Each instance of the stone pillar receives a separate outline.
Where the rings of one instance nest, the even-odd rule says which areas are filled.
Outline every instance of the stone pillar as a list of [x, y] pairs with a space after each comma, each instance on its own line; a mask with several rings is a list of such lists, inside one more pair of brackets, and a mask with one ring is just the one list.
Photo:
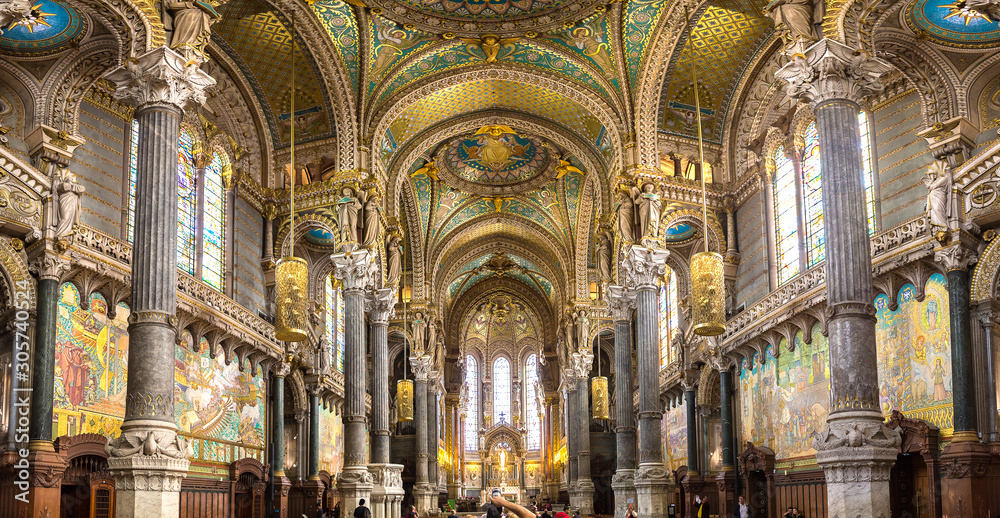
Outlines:
[[436, 486], [432, 486], [429, 479], [428, 462], [429, 431], [428, 422], [428, 386], [433, 367], [433, 358], [427, 354], [420, 356], [414, 356], [410, 358], [412, 369], [415, 377], [414, 414], [416, 433], [416, 479], [413, 491], [417, 512], [424, 517], [430, 512], [436, 499]]
[[[977, 501], [979, 495], [988, 494], [991, 488], [986, 477], [991, 458], [990, 447], [980, 442], [977, 430], [977, 399], [975, 395], [971, 335], [969, 266], [976, 258], [972, 245], [973, 239], [960, 231], [954, 231], [953, 244], [936, 250], [935, 259], [947, 270], [947, 287], [949, 298], [952, 369], [953, 420], [954, 428], [953, 440], [942, 450], [941, 459], [946, 475], [941, 482], [943, 514], [959, 516], [964, 512], [962, 506]], [[979, 398], [986, 398], [986, 394], [980, 394]]]
[[457, 394], [448, 394], [446, 398], [446, 425], [449, 432], [445, 436], [450, 436], [450, 440], [446, 444], [450, 451], [451, 459], [451, 466], [448, 473], [447, 486], [447, 494], [449, 499], [458, 499], [462, 494], [461, 465], [461, 453], [464, 449], [464, 445], [461, 441], [461, 418], [459, 412], [459, 398]]
[[333, 274], [343, 284], [345, 299], [345, 349], [344, 372], [345, 377], [344, 428], [344, 467], [337, 484], [341, 500], [342, 518], [350, 518], [360, 499], [370, 500], [374, 481], [366, 466], [366, 410], [365, 406], [366, 366], [364, 307], [364, 290], [372, 286], [377, 267], [369, 251], [363, 250], [334, 254], [331, 258], [334, 265]]
[[438, 396], [438, 381], [440, 378], [440, 373], [436, 371], [432, 371], [428, 381], [427, 398], [427, 411], [426, 415], [427, 423], [428, 473], [428, 481], [434, 493], [433, 502], [433, 508], [437, 509], [437, 495], [439, 491], [438, 456], [438, 437], [439, 433], [438, 426]]
[[284, 380], [291, 370], [290, 365], [285, 362], [276, 366], [270, 381], [272, 395], [271, 408], [272, 430], [271, 437], [271, 444], [274, 452], [272, 466], [275, 490], [270, 509], [283, 518], [287, 517], [288, 500], [291, 484], [284, 471], [285, 462], [284, 419]]
[[821, 149], [823, 204], [826, 226], [826, 266], [827, 320], [831, 362], [830, 411], [826, 429], [814, 440], [817, 462], [825, 470], [829, 516], [890, 516], [889, 472], [897, 456], [900, 434], [884, 425], [879, 400], [870, 249], [858, 120], [859, 102], [864, 95], [881, 90], [880, 76], [891, 69], [887, 63], [829, 39], [823, 39], [802, 52], [793, 54], [790, 61], [775, 74], [788, 83], [787, 90], [791, 97], [805, 100], [813, 106]]
[[612, 480], [612, 486], [615, 497], [615, 518], [624, 518], [629, 503], [636, 507], [636, 493], [634, 479], [636, 467], [636, 433], [633, 403], [633, 394], [631, 322], [633, 312], [636, 306], [635, 293], [620, 286], [610, 286], [608, 291], [609, 295], [609, 305], [614, 321], [615, 340], [614, 349], [615, 381], [615, 406], [617, 459], [616, 470]]
[[574, 508], [579, 505], [576, 490], [578, 475], [578, 459], [580, 430], [578, 429], [579, 417], [578, 407], [579, 399], [576, 393], [577, 387], [575, 370], [570, 367], [563, 370], [564, 384], [564, 396], [566, 407], [567, 451], [568, 473], [567, 481], [570, 504]]
[[319, 475], [319, 440], [320, 402], [321, 386], [312, 383], [308, 388], [309, 398], [309, 409], [308, 422], [309, 426], [308, 441], [308, 469], [307, 480], [302, 482], [303, 492], [305, 499], [305, 511], [310, 515], [315, 515], [322, 504], [322, 495], [324, 487]]
[[697, 516], [695, 501], [696, 497], [703, 496], [704, 479], [700, 472], [699, 441], [701, 434], [698, 426], [697, 414], [696, 385], [688, 380], [697, 379], [697, 370], [685, 374], [689, 377], [683, 382], [686, 415], [687, 437], [687, 473], [681, 483], [685, 489], [687, 516], [693, 518]]
[[993, 301], [984, 301], [979, 304], [977, 311], [973, 313], [973, 330], [972, 337], [974, 353], [974, 358], [973, 362], [977, 369], [974, 376], [977, 382], [976, 392], [984, 395], [977, 399], [978, 408], [977, 415], [979, 420], [978, 427], [984, 443], [993, 443], [1000, 442], [1000, 434], [998, 430], [997, 399], [996, 354], [993, 343], [993, 337], [995, 329]]
[[558, 401], [558, 397], [547, 396], [545, 399], [546, 406], [545, 421], [545, 465], [548, 470], [546, 481], [546, 495], [555, 503], [558, 499], [560, 478], [560, 474], [555, 470], [554, 462], [554, 458], [557, 452], [557, 440], [558, 434], [556, 428], [557, 424], [557, 413], [559, 412]]
[[658, 250], [637, 245], [630, 248], [621, 265], [620, 272], [624, 274], [626, 286], [636, 291], [638, 368], [639, 416], [639, 464], [635, 477], [639, 516], [665, 516], [672, 498], [667, 471], [664, 466], [660, 430], [663, 412], [659, 396], [659, 359], [657, 279], [665, 273], [665, 263], [669, 253], [664, 250]]
[[721, 359], [713, 365], [719, 370], [720, 382], [721, 445], [722, 467], [715, 480], [719, 496], [719, 516], [731, 516], [736, 505], [735, 480], [735, 459], [733, 446], [734, 430], [733, 375], [731, 370], [733, 363], [727, 359]]
[[394, 464], [382, 464], [374, 463], [367, 466], [373, 478], [373, 485], [370, 508], [372, 512], [372, 518], [395, 518], [400, 515], [401, 503], [405, 494], [402, 484], [401, 476], [404, 465]]
[[127, 381], [126, 409], [121, 435], [107, 443], [108, 467], [116, 481], [116, 514], [119, 518], [177, 516], [179, 512], [179, 490], [188, 468], [192, 445], [178, 435], [174, 419], [174, 352], [176, 336], [177, 250], [177, 147], [183, 108], [187, 103], [202, 104], [205, 99], [205, 89], [214, 85], [216, 81], [178, 53], [161, 46], [108, 73], [107, 77], [116, 87], [115, 98], [133, 103], [139, 130], [137, 161], [135, 233], [133, 246], [131, 295], [132, 309], [129, 326], [130, 348]]
[[371, 462], [375, 464], [389, 464], [390, 457], [389, 388], [389, 363], [387, 343], [387, 328], [389, 320], [393, 317], [396, 300], [395, 289], [380, 289], [368, 294], [366, 301], [370, 324], [372, 351], [372, 392], [371, 396], [372, 432]]
[[569, 424], [578, 429], [578, 446], [577, 451], [578, 465], [577, 469], [578, 475], [576, 482], [577, 506], [581, 515], [594, 514], [594, 495], [595, 489], [591, 475], [590, 440], [590, 424], [591, 420], [590, 407], [589, 373], [595, 356], [587, 348], [581, 348], [578, 352], [573, 354], [573, 358], [577, 388], [577, 394], [578, 420]]

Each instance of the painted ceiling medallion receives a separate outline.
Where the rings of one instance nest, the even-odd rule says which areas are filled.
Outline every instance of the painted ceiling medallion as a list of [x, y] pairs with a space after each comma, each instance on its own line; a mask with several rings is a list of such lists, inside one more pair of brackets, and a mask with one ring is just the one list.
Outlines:
[[29, 15], [5, 29], [0, 40], [0, 48], [22, 53], [37, 54], [49, 53], [67, 49], [69, 41], [79, 41], [85, 33], [85, 22], [76, 10], [71, 7], [49, 0], [41, 0], [32, 4], [31, 10]]
[[559, 157], [550, 153], [549, 145], [536, 137], [520, 134], [508, 126], [484, 126], [471, 135], [459, 137], [448, 143], [435, 159], [435, 163], [440, 165], [439, 178], [448, 185], [467, 193], [490, 196], [509, 195], [535, 190], [555, 177], [555, 170], [559, 163]]
[[1000, 41], [1000, 23], [991, 20], [977, 10], [971, 8], [968, 2], [961, 0], [917, 0], [912, 6], [906, 16], [908, 24], [914, 31], [928, 34], [940, 43], [954, 47], [971, 48], [994, 45]]
[[383, 15], [401, 24], [410, 24], [424, 31], [452, 36], [476, 37], [488, 33], [500, 35], [523, 35], [528, 32], [542, 32], [563, 27], [566, 22], [573, 24], [593, 14], [595, 7], [603, 8], [602, 0], [370, 0], [371, 6], [382, 10]]

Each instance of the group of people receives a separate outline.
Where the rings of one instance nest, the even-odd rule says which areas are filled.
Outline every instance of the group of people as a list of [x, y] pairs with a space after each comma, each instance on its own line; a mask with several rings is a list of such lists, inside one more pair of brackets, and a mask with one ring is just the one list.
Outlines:
[[786, 513], [782, 515], [782, 518], [804, 518], [804, 515], [800, 513], [797, 507], [788, 507]]

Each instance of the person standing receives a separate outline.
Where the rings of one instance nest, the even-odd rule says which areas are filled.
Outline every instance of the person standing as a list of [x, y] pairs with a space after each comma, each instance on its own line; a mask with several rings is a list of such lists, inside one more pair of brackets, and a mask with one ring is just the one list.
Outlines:
[[371, 518], [371, 512], [369, 508], [365, 506], [365, 501], [363, 498], [359, 500], [359, 504], [356, 508], [353, 513], [353, 518]]
[[749, 518], [750, 512], [748, 507], [743, 496], [740, 496], [738, 502], [737, 510], [738, 512], [738, 518]]
[[698, 499], [697, 518], [709, 518], [709, 506], [708, 499], [707, 495], [704, 495]]
[[411, 506], [410, 510], [405, 514], [405, 518], [419, 518], [419, 515], [416, 510], [415, 506]]

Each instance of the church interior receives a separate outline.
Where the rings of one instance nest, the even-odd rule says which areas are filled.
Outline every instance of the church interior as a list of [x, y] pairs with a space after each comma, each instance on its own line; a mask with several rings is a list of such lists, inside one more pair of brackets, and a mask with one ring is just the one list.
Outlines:
[[610, 517], [930, 517], [995, 518], [1000, 506], [1000, 0], [0, 0], [0, 518], [356, 517], [361, 500], [372, 518], [488, 514], [493, 493], [534, 511]]

